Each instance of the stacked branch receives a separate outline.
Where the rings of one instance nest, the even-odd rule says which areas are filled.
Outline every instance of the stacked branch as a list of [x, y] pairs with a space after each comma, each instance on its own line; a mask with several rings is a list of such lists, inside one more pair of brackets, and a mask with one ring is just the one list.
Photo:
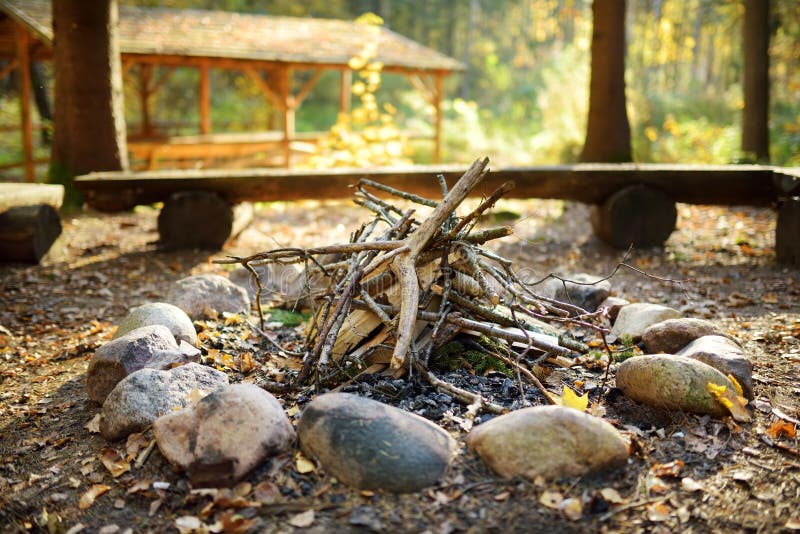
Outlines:
[[[343, 370], [355, 363], [358, 368], [383, 363], [396, 372], [417, 372], [438, 389], [470, 404], [477, 403], [491, 412], [503, 409], [470, 392], [462, 390], [436, 377], [429, 367], [431, 353], [458, 335], [486, 336], [497, 342], [492, 354], [516, 369], [518, 378], [532, 382], [552, 404], [554, 398], [524, 363], [535, 364], [547, 361], [569, 367], [581, 346], [544, 333], [542, 320], [569, 321], [591, 324], [591, 318], [582, 308], [540, 297], [515, 275], [510, 261], [481, 247], [486, 242], [512, 234], [509, 226], [476, 230], [477, 219], [515, 185], [508, 181], [462, 218], [455, 211], [486, 175], [488, 159], [476, 160], [449, 192], [443, 177], [439, 177], [444, 198], [437, 202], [364, 179], [358, 183], [355, 202], [374, 213], [374, 218], [353, 233], [349, 243], [304, 249], [287, 247], [245, 257], [216, 260], [220, 263], [241, 263], [255, 277], [258, 289], [257, 301], [263, 329], [263, 314], [260, 308], [262, 287], [256, 268], [261, 265], [299, 263], [305, 267], [300, 273], [313, 312], [303, 353], [303, 367], [291, 384], [271, 388], [299, 388], [313, 381], [319, 384], [344, 375]], [[433, 209], [425, 219], [415, 217], [416, 209], [401, 210], [390, 199], [398, 198]]]

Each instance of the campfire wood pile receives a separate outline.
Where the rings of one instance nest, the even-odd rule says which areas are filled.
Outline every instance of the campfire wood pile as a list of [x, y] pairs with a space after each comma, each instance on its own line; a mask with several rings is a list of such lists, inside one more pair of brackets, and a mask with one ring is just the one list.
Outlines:
[[[516, 275], [510, 261], [482, 247], [486, 242], [512, 234], [510, 226], [476, 230], [477, 219], [515, 185], [511, 181], [504, 184], [462, 218], [454, 213], [465, 198], [486, 177], [488, 159], [477, 160], [449, 191], [443, 177], [439, 177], [444, 200], [433, 201], [362, 178], [358, 184], [354, 202], [373, 212], [374, 218], [356, 230], [348, 243], [311, 248], [282, 248], [247, 256], [216, 260], [220, 263], [240, 263], [253, 274], [258, 288], [257, 301], [262, 323], [261, 294], [264, 289], [256, 268], [265, 265], [303, 264], [300, 276], [313, 313], [301, 355], [303, 367], [290, 382], [263, 384], [268, 390], [279, 391], [293, 390], [313, 383], [329, 385], [362, 371], [417, 372], [439, 390], [488, 411], [500, 412], [504, 409], [469, 391], [463, 390], [439, 378], [431, 370], [431, 354], [458, 335], [484, 336], [494, 341], [485, 351], [513, 369], [519, 382], [526, 381], [538, 388], [550, 404], [559, 398], [546, 390], [536, 374], [543, 375], [545, 362], [569, 367], [586, 346], [565, 336], [552, 335], [543, 321], [578, 324], [605, 334], [595, 315], [573, 305], [539, 295]], [[433, 209], [424, 220], [416, 217], [415, 209], [401, 210], [390, 202], [392, 196]]]

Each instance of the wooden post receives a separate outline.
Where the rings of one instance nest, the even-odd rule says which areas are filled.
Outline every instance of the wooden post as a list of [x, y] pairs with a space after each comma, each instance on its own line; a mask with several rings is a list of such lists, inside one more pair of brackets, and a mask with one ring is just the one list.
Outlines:
[[348, 69], [341, 70], [339, 103], [339, 113], [342, 114], [347, 113], [351, 110], [352, 94], [352, 71]]
[[35, 171], [33, 155], [33, 142], [30, 97], [31, 93], [30, 62], [29, 49], [30, 36], [22, 26], [16, 25], [16, 40], [18, 60], [18, 71], [21, 117], [21, 126], [24, 164], [26, 181], [31, 182], [35, 181]]
[[285, 165], [287, 168], [291, 166], [291, 140], [294, 136], [295, 120], [293, 98], [291, 94], [291, 84], [292, 70], [287, 66], [282, 66], [279, 71], [279, 96], [281, 100], [283, 108], [283, 134], [282, 141], [284, 149]]
[[441, 159], [441, 141], [442, 119], [441, 104], [443, 92], [443, 75], [437, 72], [434, 76], [433, 107], [434, 105], [434, 142], [433, 163], [439, 163]]
[[199, 68], [200, 76], [199, 101], [200, 109], [200, 128], [201, 134], [208, 134], [211, 132], [210, 109], [210, 80], [209, 73], [210, 69], [209, 64], [204, 62]]
[[143, 137], [150, 137], [152, 133], [152, 127], [150, 123], [149, 103], [150, 97], [150, 86], [152, 74], [152, 67], [150, 64], [140, 63], [139, 90], [141, 117], [140, 131]]

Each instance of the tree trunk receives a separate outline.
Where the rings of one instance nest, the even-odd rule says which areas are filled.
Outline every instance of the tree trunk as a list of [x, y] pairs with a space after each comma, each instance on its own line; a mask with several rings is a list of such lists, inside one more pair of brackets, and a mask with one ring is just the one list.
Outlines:
[[625, 89], [625, 0], [594, 0], [592, 7], [593, 17], [593, 30], [591, 52], [591, 75], [589, 112], [586, 137], [581, 160], [587, 162], [618, 162], [631, 161], [631, 137], [626, 108]]
[[768, 55], [769, 37], [768, 19], [769, 15], [769, 0], [744, 0], [745, 7], [743, 28], [744, 46], [744, 106], [742, 125], [742, 150], [747, 153], [754, 154], [758, 161], [769, 162], [769, 142], [768, 119], [769, 93], [769, 59]]
[[72, 186], [72, 179], [75, 175], [104, 170], [120, 170], [127, 168], [128, 162], [125, 132], [120, 54], [117, 39], [118, 13], [116, 0], [101, 0], [89, 2], [82, 0], [59, 0], [53, 3], [55, 86], [55, 125], [51, 159], [50, 181], [65, 184], [67, 191], [67, 203], [73, 204], [80, 201], [80, 195]]

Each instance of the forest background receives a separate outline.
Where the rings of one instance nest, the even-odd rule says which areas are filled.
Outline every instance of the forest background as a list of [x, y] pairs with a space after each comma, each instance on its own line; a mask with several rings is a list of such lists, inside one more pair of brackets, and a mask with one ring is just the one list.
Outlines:
[[[592, 15], [590, 0], [121, 0], [121, 5], [222, 10], [290, 16], [353, 19], [368, 11], [380, 15], [388, 28], [462, 61], [469, 68], [446, 79], [443, 130], [443, 161], [468, 162], [478, 155], [488, 155], [495, 164], [510, 165], [563, 163], [577, 160], [584, 142], [587, 116]], [[747, 161], [741, 150], [742, 72], [742, 2], [735, 0], [628, 0], [627, 5], [626, 93], [635, 162], [728, 163]], [[774, 164], [800, 166], [800, 1], [772, 0], [770, 24], [770, 156]], [[273, 111], [251, 79], [239, 71], [212, 71], [212, 123], [216, 132], [265, 130]], [[199, 122], [197, 104], [198, 70], [179, 68], [152, 101], [152, 112], [165, 134], [197, 134]], [[402, 76], [384, 73], [377, 100], [397, 108], [396, 123], [410, 132], [432, 134], [432, 110]], [[296, 131], [326, 131], [337, 121], [339, 77], [333, 72], [325, 74], [296, 114]], [[13, 79], [0, 88], [0, 125], [7, 126], [0, 140], [0, 162], [20, 160], [21, 149], [15, 127], [19, 114]], [[137, 131], [139, 109], [132, 82], [126, 85], [125, 105], [129, 131]], [[425, 163], [431, 160], [430, 142], [415, 145], [414, 162]], [[48, 90], [52, 91], [52, 66], [43, 64]], [[50, 150], [40, 143], [37, 152], [46, 159]]]

